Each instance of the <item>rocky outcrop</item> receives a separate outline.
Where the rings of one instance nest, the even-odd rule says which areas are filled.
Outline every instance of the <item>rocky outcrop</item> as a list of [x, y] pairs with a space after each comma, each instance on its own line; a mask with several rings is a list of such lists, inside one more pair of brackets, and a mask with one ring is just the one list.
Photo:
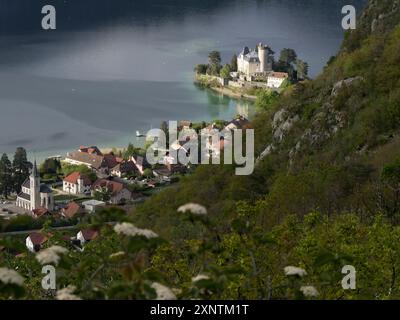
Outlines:
[[293, 125], [300, 119], [298, 115], [290, 116], [290, 115], [287, 110], [283, 109], [281, 109], [274, 115], [272, 124], [273, 132], [273, 136], [276, 142], [280, 143], [283, 140], [286, 133], [289, 132]]
[[342, 80], [336, 83], [333, 88], [331, 94], [333, 97], [337, 96], [340, 90], [345, 86], [350, 86], [354, 84], [356, 82], [363, 81], [364, 79], [363, 77], [357, 76], [358, 77], [354, 77]]

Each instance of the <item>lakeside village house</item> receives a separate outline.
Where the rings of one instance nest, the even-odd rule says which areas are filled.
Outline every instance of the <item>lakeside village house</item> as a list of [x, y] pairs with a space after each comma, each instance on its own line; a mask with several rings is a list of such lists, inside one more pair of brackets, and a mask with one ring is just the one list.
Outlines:
[[[129, 190], [128, 184], [133, 182], [122, 178], [126, 175], [132, 175], [143, 176], [146, 169], [150, 169], [154, 176], [153, 180], [148, 180], [146, 185], [153, 187], [158, 183], [170, 182], [173, 174], [184, 174], [188, 171], [186, 166], [174, 163], [170, 156], [165, 157], [164, 165], [159, 165], [154, 168], [143, 157], [133, 156], [128, 161], [111, 154], [103, 154], [96, 146], [86, 147], [81, 146], [78, 150], [68, 153], [63, 161], [68, 164], [79, 165], [84, 165], [96, 173], [97, 179], [93, 183], [89, 177], [78, 172], [73, 172], [62, 180], [62, 190], [65, 194], [81, 196], [93, 196], [96, 191], [108, 191], [110, 204], [120, 204], [139, 199], [142, 195]], [[15, 203], [17, 207], [22, 208], [37, 218], [52, 214], [56, 208], [53, 191], [49, 186], [41, 183], [39, 172], [35, 161], [30, 175], [21, 186], [21, 191], [18, 195]], [[60, 216], [68, 219], [85, 212], [93, 212], [98, 208], [104, 206], [105, 202], [90, 200], [79, 205], [73, 202], [59, 208]], [[231, 131], [246, 128], [251, 124], [245, 117], [241, 116], [227, 124], [225, 129]], [[219, 141], [214, 145], [210, 142], [209, 149], [218, 156], [228, 141]], [[177, 150], [184, 149], [186, 141], [177, 141], [171, 144]], [[191, 129], [191, 121], [181, 121], [180, 130]], [[215, 128], [212, 123], [208, 128], [210, 132]]]
[[[151, 167], [147, 161], [140, 157], [133, 157], [127, 162], [111, 154], [104, 156], [97, 147], [80, 147], [78, 151], [68, 153], [64, 161], [78, 165], [85, 165], [94, 171], [99, 178], [93, 183], [85, 174], [74, 172], [63, 179], [63, 191], [70, 194], [79, 195], [93, 194], [97, 190], [107, 189], [110, 195], [109, 203], [117, 204], [136, 199], [142, 195], [130, 191], [121, 176], [127, 171], [143, 174], [144, 170]], [[47, 214], [50, 215], [54, 212], [55, 204], [53, 193], [51, 189], [40, 181], [40, 176], [35, 161], [29, 178], [23, 183], [21, 193], [17, 196], [16, 205], [28, 211], [37, 218]], [[77, 216], [95, 212], [106, 206], [105, 202], [92, 199], [79, 203], [72, 201], [60, 207], [59, 216], [65, 219], [72, 219]], [[95, 230], [87, 229], [79, 231], [74, 237], [66, 236], [64, 240], [70, 243], [78, 250], [82, 250], [85, 244], [97, 238], [100, 234]], [[154, 168], [153, 175], [160, 181], [168, 181], [172, 174], [186, 172], [186, 167], [166, 161], [164, 166]], [[32, 232], [25, 240], [25, 244], [28, 250], [34, 253], [40, 251], [47, 242], [54, 235]], [[250, 121], [241, 116], [226, 124], [225, 129], [231, 131], [251, 127]], [[215, 145], [208, 146], [217, 153], [224, 149], [225, 141], [220, 141]], [[191, 123], [179, 126], [181, 130], [191, 128]], [[176, 144], [178, 149], [184, 147], [185, 140]], [[212, 132], [215, 125], [211, 123], [207, 128]], [[107, 176], [101, 177], [105, 173], [112, 173], [113, 177]]]
[[[244, 87], [248, 86], [253, 87], [279, 88], [285, 80], [289, 78], [289, 74], [282, 72], [273, 72], [273, 61], [272, 50], [267, 46], [261, 43], [257, 46], [257, 50], [250, 51], [246, 46], [238, 56], [237, 60], [238, 72], [231, 72], [231, 76], [233, 80], [228, 82], [228, 85], [236, 87]], [[256, 80], [263, 80], [262, 81], [252, 82]], [[224, 85], [227, 82], [223, 81]]]

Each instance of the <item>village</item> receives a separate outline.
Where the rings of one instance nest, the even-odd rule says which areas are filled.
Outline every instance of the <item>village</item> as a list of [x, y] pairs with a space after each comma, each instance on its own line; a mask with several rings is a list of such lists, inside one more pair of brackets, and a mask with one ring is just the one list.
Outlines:
[[[159, 164], [152, 165], [147, 161], [144, 148], [135, 148], [130, 145], [126, 150], [117, 152], [104, 152], [96, 146], [82, 146], [68, 153], [63, 157], [55, 157], [47, 158], [39, 167], [35, 160], [29, 171], [29, 175], [20, 186], [20, 190], [16, 195], [12, 194], [0, 201], [0, 218], [5, 221], [18, 221], [18, 217], [26, 216], [32, 219], [33, 223], [27, 227], [15, 225], [0, 236], [15, 235], [26, 235], [25, 242], [26, 247], [29, 252], [38, 252], [53, 235], [53, 232], [46, 232], [39, 228], [35, 229], [36, 225], [43, 226], [47, 220], [55, 226], [53, 230], [59, 230], [64, 234], [63, 239], [79, 250], [83, 249], [84, 244], [98, 237], [100, 233], [94, 228], [78, 228], [86, 217], [95, 215], [105, 209], [115, 208], [127, 214], [134, 209], [136, 205], [152, 195], [178, 181], [182, 176], [190, 174], [195, 166], [190, 163], [184, 165], [176, 162], [168, 153]], [[207, 132], [216, 129], [226, 130], [230, 132], [240, 129], [246, 129], [250, 127], [250, 122], [243, 115], [239, 115], [231, 121], [218, 121], [211, 123], [195, 124], [189, 121], [178, 121], [178, 132]], [[224, 144], [219, 141], [212, 145], [210, 138], [209, 147], [211, 154], [218, 154], [223, 150]], [[172, 148], [188, 152], [185, 148], [186, 139], [181, 140], [169, 141]], [[49, 179], [49, 167], [59, 167]]]

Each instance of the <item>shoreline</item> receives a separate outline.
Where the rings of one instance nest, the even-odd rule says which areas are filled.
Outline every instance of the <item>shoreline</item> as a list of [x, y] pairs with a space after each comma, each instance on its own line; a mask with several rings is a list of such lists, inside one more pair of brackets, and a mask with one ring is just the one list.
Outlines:
[[218, 78], [213, 76], [205, 75], [195, 74], [194, 83], [199, 86], [213, 91], [221, 94], [233, 99], [240, 100], [244, 100], [252, 102], [256, 102], [257, 96], [252, 95], [248, 94], [241, 88], [234, 87], [227, 85], [222, 86], [219, 82]]
[[215, 92], [220, 93], [231, 98], [242, 100], [248, 100], [246, 101], [256, 102], [257, 98], [256, 96], [234, 92], [231, 88], [227, 87], [222, 87], [224, 88], [213, 86], [211, 86], [207, 88]]

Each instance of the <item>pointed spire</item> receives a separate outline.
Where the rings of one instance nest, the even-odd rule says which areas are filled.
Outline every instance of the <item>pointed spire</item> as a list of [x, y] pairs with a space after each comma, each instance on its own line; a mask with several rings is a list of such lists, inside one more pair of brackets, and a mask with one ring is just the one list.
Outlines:
[[35, 157], [32, 171], [32, 175], [33, 177], [37, 177], [39, 176], [37, 166], [36, 159]]

